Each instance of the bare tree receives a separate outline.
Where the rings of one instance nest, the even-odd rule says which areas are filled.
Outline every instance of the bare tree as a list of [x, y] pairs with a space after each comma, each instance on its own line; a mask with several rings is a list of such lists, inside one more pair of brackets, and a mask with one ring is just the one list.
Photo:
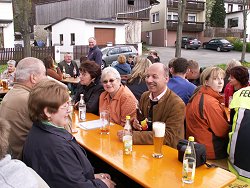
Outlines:
[[186, 0], [179, 0], [178, 5], [178, 24], [177, 29], [176, 44], [175, 57], [181, 57], [181, 44], [182, 32], [184, 20], [185, 14], [186, 4]]
[[246, 43], [247, 45], [246, 41], [247, 33], [246, 35], [247, 23], [247, 18], [249, 11], [248, 13], [249, 9], [249, 0], [243, 0], [243, 42], [242, 51], [241, 58], [241, 62], [244, 62], [245, 61], [246, 47]]
[[30, 34], [32, 31], [32, 22], [31, 24], [32, 16], [32, 1], [30, 0], [13, 0], [14, 18], [15, 24], [15, 28], [16, 32], [18, 29], [21, 33], [23, 37], [24, 45], [24, 56], [26, 57], [31, 56], [30, 36]]

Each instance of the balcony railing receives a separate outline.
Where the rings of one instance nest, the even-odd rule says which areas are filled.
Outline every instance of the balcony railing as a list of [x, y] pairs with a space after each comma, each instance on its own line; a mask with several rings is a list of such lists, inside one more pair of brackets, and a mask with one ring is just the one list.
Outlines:
[[[194, 32], [200, 32], [204, 30], [204, 22], [191, 22], [185, 21], [183, 24], [183, 31]], [[170, 31], [175, 31], [177, 30], [178, 22], [177, 20], [167, 20], [167, 29]]]
[[[205, 2], [203, 1], [195, 1], [189, 0], [191, 1], [187, 1], [186, 8], [186, 10], [199, 11], [204, 11], [205, 9]], [[167, 0], [167, 7], [171, 9], [171, 8], [176, 9], [178, 9], [178, 1], [176, 0]]]

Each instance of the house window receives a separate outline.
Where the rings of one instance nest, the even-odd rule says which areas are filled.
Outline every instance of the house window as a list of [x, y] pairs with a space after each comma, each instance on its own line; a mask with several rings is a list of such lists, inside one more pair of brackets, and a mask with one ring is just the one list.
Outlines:
[[228, 12], [232, 12], [233, 10], [233, 4], [228, 4]]
[[173, 12], [169, 12], [167, 16], [167, 19], [170, 20], [178, 20], [178, 13]]
[[238, 18], [230, 18], [232, 19], [228, 19], [228, 28], [237, 27], [238, 27]]
[[60, 36], [60, 45], [63, 45], [63, 34], [58, 35]]
[[155, 12], [157, 13], [152, 13], [152, 19], [151, 23], [155, 23], [159, 22], [159, 12]]
[[4, 40], [3, 29], [4, 28], [0, 27], [0, 48], [3, 48], [4, 46]]
[[134, 5], [134, 0], [128, 0], [128, 5]]
[[188, 14], [188, 22], [196, 22], [196, 14]]
[[243, 10], [243, 6], [242, 5], [238, 5], [238, 11], [239, 11]]
[[75, 45], [75, 33], [71, 33], [71, 45]]

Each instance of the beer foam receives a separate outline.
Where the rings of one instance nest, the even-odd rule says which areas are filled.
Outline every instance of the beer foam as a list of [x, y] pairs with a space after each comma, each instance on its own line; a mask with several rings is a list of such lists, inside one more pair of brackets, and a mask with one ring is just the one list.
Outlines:
[[165, 133], [165, 123], [161, 122], [153, 122], [153, 129], [155, 137], [164, 137]]

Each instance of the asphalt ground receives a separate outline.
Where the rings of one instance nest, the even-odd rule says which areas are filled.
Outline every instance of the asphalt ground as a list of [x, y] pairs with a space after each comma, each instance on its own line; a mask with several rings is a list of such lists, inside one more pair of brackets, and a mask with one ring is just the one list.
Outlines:
[[[241, 52], [234, 51], [226, 52], [219, 52], [211, 50], [200, 48], [198, 50], [194, 50], [190, 49], [187, 50], [183, 49], [181, 51], [181, 57], [185, 58], [189, 60], [192, 59], [197, 61], [201, 67], [206, 67], [219, 64], [226, 64], [231, 61], [230, 60], [234, 59], [239, 60], [241, 59]], [[170, 60], [175, 57], [175, 47], [163, 47], [147, 46], [148, 49], [155, 49], [160, 57], [161, 62], [167, 65], [169, 61]], [[246, 62], [250, 62], [250, 53], [246, 53], [245, 58]], [[148, 54], [144, 54], [142, 55], [146, 55]]]

